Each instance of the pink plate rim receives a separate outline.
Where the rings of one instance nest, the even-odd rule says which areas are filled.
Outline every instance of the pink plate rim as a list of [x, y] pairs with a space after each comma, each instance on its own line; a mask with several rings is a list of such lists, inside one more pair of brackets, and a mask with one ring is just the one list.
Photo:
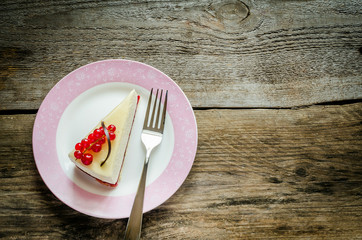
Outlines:
[[151, 66], [137, 61], [121, 59], [109, 59], [95, 62], [85, 65], [71, 72], [59, 81], [49, 92], [41, 104], [35, 119], [32, 139], [34, 159], [38, 170], [43, 180], [52, 193], [68, 206], [82, 213], [95, 217], [113, 219], [129, 217], [135, 194], [120, 196], [106, 196], [94, 194], [84, 190], [67, 177], [59, 162], [56, 149], [56, 134], [60, 118], [67, 107], [75, 98], [85, 91], [98, 85], [111, 82], [122, 82], [134, 84], [145, 88], [149, 90], [153, 87], [168, 89], [169, 93], [168, 113], [174, 126], [174, 136], [175, 140], [174, 149], [169, 164], [159, 177], [146, 188], [144, 207], [144, 212], [150, 211], [163, 203], [177, 191], [185, 180], [191, 169], [195, 158], [197, 147], [197, 122], [191, 104], [182, 90], [172, 79], [162, 72]]

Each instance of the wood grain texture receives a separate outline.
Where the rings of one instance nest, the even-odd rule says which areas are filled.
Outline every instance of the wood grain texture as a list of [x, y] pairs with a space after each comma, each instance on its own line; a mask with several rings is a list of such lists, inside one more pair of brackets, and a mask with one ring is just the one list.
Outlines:
[[[292, 110], [288, 109], [199, 110], [195, 112], [198, 124], [199, 136], [198, 152], [192, 169], [184, 184], [168, 201], [144, 216], [143, 239], [357, 239], [362, 238], [362, 133], [362, 103], [339, 106], [316, 106]], [[86, 216], [71, 209], [55, 198], [42, 181], [36, 169], [32, 154], [31, 137], [34, 115], [0, 115], [0, 172], [1, 176], [0, 193], [0, 239], [116, 239], [122, 236], [125, 229], [126, 220], [104, 220]]]
[[37, 109], [48, 91], [65, 75], [81, 66], [94, 61], [112, 58], [124, 58], [140, 61], [151, 65], [163, 71], [178, 83], [185, 92], [194, 107], [293, 107], [318, 103], [362, 98], [361, 62], [362, 36], [362, 6], [359, 1], [258, 1], [246, 0], [242, 2], [237, 0], [219, 1], [75, 1], [1, 1], [0, 7], [0, 110], [19, 109]]
[[[256, 1], [252, 0], [152, 1], [131, 0], [119, 1], [43, 1], [3, 0], [0, 6], [0, 239], [120, 239], [124, 232], [127, 220], [107, 220], [90, 217], [77, 212], [60, 202], [50, 191], [39, 176], [33, 159], [31, 138], [35, 114], [46, 94], [60, 79], [73, 70], [90, 62], [112, 58], [122, 58], [140, 61], [152, 65], [169, 75], [184, 90], [195, 110], [199, 133], [199, 145], [194, 165], [184, 184], [168, 201], [145, 215], [141, 239], [362, 239], [362, 76], [362, 5], [360, 1], [322, 1]], [[333, 101], [332, 105], [298, 107]]]

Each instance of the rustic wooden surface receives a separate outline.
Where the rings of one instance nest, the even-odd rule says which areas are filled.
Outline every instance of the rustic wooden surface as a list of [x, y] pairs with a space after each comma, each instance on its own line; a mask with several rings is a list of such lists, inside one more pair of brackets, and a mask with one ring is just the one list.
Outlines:
[[178, 83], [185, 92], [194, 107], [289, 107], [349, 99], [358, 99], [362, 98], [361, 67], [362, 4], [358, 1], [245, 1], [245, 5], [239, 1], [149, 1], [102, 2], [72, 1], [72, 4], [31, 1], [15, 3], [3, 1], [0, 6], [1, 75], [4, 79], [0, 84], [2, 102], [0, 109], [37, 109], [45, 96], [57, 81], [76, 68], [96, 60], [111, 58], [127, 58], [147, 63], [163, 71]]
[[199, 144], [193, 168], [182, 187], [166, 203], [144, 215], [143, 239], [362, 239], [362, 55], [362, 5], [360, 1], [170, 1], [18, 1], [0, 2], [0, 222], [0, 239], [117, 239], [123, 236], [127, 219], [107, 220], [90, 217], [77, 212], [60, 202], [49, 190], [39, 176], [33, 158], [31, 136], [36, 112], [47, 93], [61, 78], [78, 67], [93, 61], [112, 58], [124, 58], [144, 62], [160, 69], [176, 81], [185, 92], [194, 107], [199, 129]]

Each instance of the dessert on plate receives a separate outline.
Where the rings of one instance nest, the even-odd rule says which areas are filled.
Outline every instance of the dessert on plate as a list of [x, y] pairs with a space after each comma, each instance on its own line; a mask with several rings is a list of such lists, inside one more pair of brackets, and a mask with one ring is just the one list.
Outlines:
[[69, 157], [74, 164], [80, 169], [100, 182], [104, 184], [112, 187], [116, 186], [120, 178], [120, 175], [124, 160], [126, 155], [127, 147], [131, 133], [132, 127], [140, 98], [136, 91], [132, 90], [129, 95], [95, 126], [95, 128], [89, 132], [87, 136], [77, 143], [72, 151], [69, 153]]

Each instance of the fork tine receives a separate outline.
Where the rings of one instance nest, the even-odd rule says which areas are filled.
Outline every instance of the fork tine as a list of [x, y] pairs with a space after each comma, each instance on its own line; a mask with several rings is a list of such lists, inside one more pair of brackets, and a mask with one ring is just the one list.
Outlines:
[[167, 103], [168, 95], [168, 90], [166, 90], [165, 98], [164, 103], [163, 111], [161, 120], [160, 131], [163, 132], [165, 120], [166, 114]]
[[154, 126], [154, 117], [156, 110], [157, 103], [158, 97], [158, 95], [159, 89], [157, 89], [155, 98], [152, 111], [152, 114], [149, 127], [153, 128]]
[[161, 107], [161, 103], [163, 92], [162, 88], [161, 91], [159, 101], [158, 108], [156, 116], [155, 127], [157, 129], [159, 129], [160, 123], [159, 125], [160, 113]]
[[150, 94], [148, 102], [147, 109], [145, 114], [144, 127], [145, 128], [148, 126], [149, 114], [150, 107], [152, 98], [153, 87], [150, 92]]

